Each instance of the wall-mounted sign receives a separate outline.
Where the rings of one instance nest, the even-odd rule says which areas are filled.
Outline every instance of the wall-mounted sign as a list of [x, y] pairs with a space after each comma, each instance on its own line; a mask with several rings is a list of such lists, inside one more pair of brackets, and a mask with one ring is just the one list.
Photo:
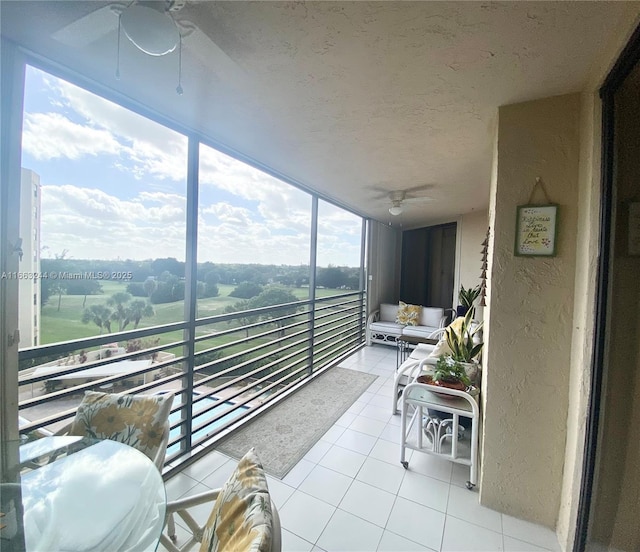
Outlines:
[[554, 256], [556, 252], [557, 228], [557, 216], [558, 206], [551, 204], [546, 205], [526, 205], [518, 206], [517, 213], [515, 255], [520, 256]]
[[640, 202], [634, 202], [629, 204], [628, 217], [628, 254], [634, 256], [640, 256]]

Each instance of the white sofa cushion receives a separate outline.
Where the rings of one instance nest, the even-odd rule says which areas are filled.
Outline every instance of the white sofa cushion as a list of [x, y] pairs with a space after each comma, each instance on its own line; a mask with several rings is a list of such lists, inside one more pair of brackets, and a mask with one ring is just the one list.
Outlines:
[[380, 311], [379, 320], [381, 322], [383, 321], [395, 323], [399, 307], [399, 304], [391, 304], [381, 303], [379, 311]]
[[422, 312], [418, 326], [434, 327], [432, 328], [438, 329], [440, 326], [442, 318], [444, 315], [444, 309], [436, 307], [422, 307]]
[[402, 329], [402, 334], [406, 336], [425, 338], [429, 338], [433, 333], [439, 329], [438, 327], [424, 326], [407, 326]]
[[370, 324], [370, 328], [371, 332], [375, 333], [379, 333], [396, 336], [400, 336], [402, 334], [404, 326], [401, 325], [394, 322], [378, 321]]

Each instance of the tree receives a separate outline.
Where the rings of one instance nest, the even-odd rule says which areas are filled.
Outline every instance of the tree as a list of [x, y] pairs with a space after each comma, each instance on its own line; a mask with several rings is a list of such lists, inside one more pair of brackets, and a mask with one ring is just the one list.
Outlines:
[[184, 277], [185, 269], [185, 263], [179, 261], [174, 258], [160, 258], [152, 261], [151, 266], [155, 275], [158, 276], [164, 272], [167, 272], [178, 277]]
[[[227, 305], [224, 310], [224, 313], [233, 313], [246, 311], [250, 311], [252, 308], [248, 300], [244, 300], [236, 302], [232, 305]], [[246, 327], [247, 326], [256, 322], [259, 320], [259, 316], [247, 313], [234, 319], [242, 326], [245, 326], [245, 337], [249, 337], [249, 328]], [[227, 323], [231, 324], [234, 320], [231, 320]]]
[[348, 276], [341, 268], [330, 266], [326, 268], [319, 268], [317, 276], [317, 285], [327, 288], [336, 289], [346, 285], [348, 281]]
[[150, 298], [154, 291], [156, 291], [156, 290], [158, 286], [157, 282], [154, 278], [150, 277], [145, 280], [143, 284], [142, 284], [147, 297]]
[[217, 284], [219, 279], [217, 273], [214, 271], [209, 271], [204, 278], [205, 289], [204, 292], [204, 297], [217, 297], [219, 294], [219, 289]]
[[111, 318], [113, 313], [110, 308], [104, 305], [93, 305], [84, 311], [81, 321], [85, 324], [92, 322], [98, 326], [100, 330], [101, 335], [104, 328], [109, 334], [111, 331]]
[[122, 329], [124, 330], [128, 323], [132, 321], [134, 324], [134, 329], [137, 329], [140, 322], [143, 317], [150, 317], [155, 315], [155, 312], [152, 306], [143, 300], [133, 300], [128, 306], [126, 310], [126, 317]]
[[[265, 290], [257, 296], [253, 298], [249, 301], [250, 308], [255, 309], [265, 307], [298, 302], [298, 298], [289, 291], [281, 288], [272, 287]], [[292, 305], [286, 308], [275, 311], [262, 314], [262, 319], [275, 319], [295, 314], [301, 307]], [[276, 323], [280, 330], [277, 336], [284, 337], [284, 331], [283, 327], [288, 323], [286, 320], [277, 320]]]
[[82, 295], [84, 296], [82, 308], [85, 308], [87, 295], [102, 294], [102, 286], [97, 280], [89, 280], [79, 279], [77, 280], [71, 280], [66, 283], [66, 295]]
[[66, 293], [66, 285], [59, 281], [54, 281], [50, 287], [50, 294], [58, 294], [58, 301], [57, 310], [59, 313], [61, 306], [61, 296]]
[[130, 282], [126, 287], [126, 291], [135, 297], [147, 297], [148, 295], [144, 287], [144, 284], [140, 282]]
[[162, 275], [157, 288], [152, 294], [149, 301], [154, 304], [167, 303], [183, 300], [184, 298], [184, 293], [185, 283], [177, 277], [169, 274], [164, 281]]
[[202, 298], [206, 297], [206, 285], [205, 283], [201, 281], [197, 281], [196, 284], [196, 297], [198, 298]]
[[249, 299], [256, 296], [260, 295], [264, 289], [261, 285], [249, 281], [245, 281], [236, 286], [236, 288], [228, 295], [231, 297], [235, 297], [245, 299]]
[[119, 326], [119, 331], [122, 331], [128, 322], [127, 317], [127, 307], [125, 306], [132, 298], [131, 294], [124, 292], [117, 292], [110, 297], [107, 301], [107, 305], [114, 308], [112, 315], [112, 320], [117, 321]]

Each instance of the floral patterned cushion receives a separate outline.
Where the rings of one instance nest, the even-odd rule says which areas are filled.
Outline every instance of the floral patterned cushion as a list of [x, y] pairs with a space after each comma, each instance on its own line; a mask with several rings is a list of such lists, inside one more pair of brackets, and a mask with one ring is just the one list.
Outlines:
[[164, 436], [165, 426], [172, 404], [173, 394], [143, 395], [110, 394], [87, 391], [78, 409], [70, 430], [71, 435], [89, 436], [93, 438], [114, 440], [132, 446], [154, 460]]
[[[436, 359], [443, 355], [448, 355], [453, 354], [447, 342], [446, 336], [446, 332], [443, 332], [438, 342], [435, 347], [428, 356], [432, 359]], [[457, 317], [447, 328], [459, 334], [462, 328], [464, 321], [464, 317]]]
[[420, 316], [423, 308], [419, 305], [415, 305], [407, 304], [401, 301], [400, 301], [397, 315], [396, 319], [396, 323], [406, 325], [416, 326], [419, 324]]
[[224, 551], [243, 552], [269, 552], [271, 548], [273, 517], [266, 478], [261, 464], [253, 448], [240, 460], [236, 469], [225, 484], [217, 498], [204, 530], [200, 552], [220, 552]]

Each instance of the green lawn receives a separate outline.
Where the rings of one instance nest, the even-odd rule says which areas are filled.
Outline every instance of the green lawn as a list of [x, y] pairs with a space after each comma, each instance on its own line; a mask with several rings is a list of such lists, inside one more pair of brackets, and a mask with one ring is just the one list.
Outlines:
[[[62, 295], [60, 302], [60, 310], [58, 310], [58, 296], [52, 296], [42, 310], [41, 317], [41, 345], [99, 335], [99, 328], [93, 323], [83, 324], [81, 320], [84, 309], [95, 304], [104, 304], [110, 296], [117, 292], [126, 291], [126, 283], [113, 281], [102, 282], [103, 294], [86, 296], [86, 303], [84, 296]], [[198, 318], [222, 314], [227, 306], [235, 303], [239, 299], [228, 296], [236, 286], [219, 284], [219, 297], [197, 299], [197, 314]], [[184, 301], [154, 305], [155, 316], [142, 319], [139, 328], [161, 325], [184, 320]], [[181, 332], [172, 332], [160, 336], [160, 343], [165, 344], [181, 339]], [[340, 290], [319, 289], [316, 294], [318, 298], [349, 292]], [[300, 299], [308, 299], [308, 288], [290, 288], [291, 292]], [[216, 343], [228, 342], [238, 338], [231, 336], [216, 338]], [[201, 328], [200, 333], [208, 333], [213, 328], [209, 326]], [[211, 343], [198, 345], [199, 350], [213, 346]], [[219, 330], [233, 327], [223, 322], [218, 328]], [[114, 332], [118, 330], [116, 322], [111, 326]], [[131, 325], [126, 330], [133, 329]]]

